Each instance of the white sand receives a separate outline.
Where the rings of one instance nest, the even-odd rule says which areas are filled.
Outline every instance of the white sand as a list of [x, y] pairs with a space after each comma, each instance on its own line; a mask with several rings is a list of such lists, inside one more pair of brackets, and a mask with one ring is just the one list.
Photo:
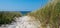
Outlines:
[[17, 19], [17, 24], [16, 28], [39, 28], [40, 26], [40, 25], [39, 21], [35, 20], [35, 19], [28, 16], [23, 16], [25, 17], [19, 17], [21, 18]]

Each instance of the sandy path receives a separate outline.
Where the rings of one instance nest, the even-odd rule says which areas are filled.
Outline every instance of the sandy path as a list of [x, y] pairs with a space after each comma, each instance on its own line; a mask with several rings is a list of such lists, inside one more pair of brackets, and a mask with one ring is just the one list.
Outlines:
[[17, 19], [17, 24], [16, 28], [39, 28], [40, 27], [39, 23], [40, 25], [39, 21], [36, 20], [28, 16], [23, 16], [25, 17], [19, 17], [21, 18]]

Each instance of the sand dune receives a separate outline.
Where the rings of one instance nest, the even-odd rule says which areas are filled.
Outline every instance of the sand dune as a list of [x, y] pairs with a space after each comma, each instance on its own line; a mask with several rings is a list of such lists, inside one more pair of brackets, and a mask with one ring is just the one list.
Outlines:
[[24, 16], [22, 17], [16, 18], [16, 22], [11, 24], [12, 25], [7, 25], [5, 26], [6, 27], [2, 26], [0, 28], [40, 28], [40, 22], [33, 17], [28, 16]]

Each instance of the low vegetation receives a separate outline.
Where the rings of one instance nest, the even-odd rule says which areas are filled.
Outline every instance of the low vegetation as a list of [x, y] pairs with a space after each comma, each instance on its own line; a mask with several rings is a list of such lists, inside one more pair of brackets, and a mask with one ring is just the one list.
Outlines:
[[13, 21], [15, 21], [14, 17], [20, 17], [21, 16], [20, 12], [12, 12], [4, 11], [0, 11], [0, 25], [5, 24], [9, 24]]
[[59, 0], [55, 0], [51, 3], [52, 2], [49, 3], [44, 7], [40, 9], [39, 9], [36, 11], [30, 13], [27, 15], [33, 16], [40, 21], [42, 25], [41, 24], [42, 28], [47, 28], [48, 23], [50, 27], [51, 28], [59, 28], [60, 24], [60, 1]]

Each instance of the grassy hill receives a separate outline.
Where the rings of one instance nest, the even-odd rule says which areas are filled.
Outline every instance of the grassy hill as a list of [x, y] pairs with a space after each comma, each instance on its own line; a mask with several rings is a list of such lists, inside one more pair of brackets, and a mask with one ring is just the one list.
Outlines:
[[50, 28], [59, 28], [60, 24], [59, 20], [60, 22], [60, 0], [55, 0], [52, 2], [46, 3], [48, 4], [43, 7], [44, 8], [39, 9], [36, 11], [30, 13], [27, 15], [33, 16], [40, 21], [42, 25], [40, 25], [44, 28], [46, 28], [49, 23]]

